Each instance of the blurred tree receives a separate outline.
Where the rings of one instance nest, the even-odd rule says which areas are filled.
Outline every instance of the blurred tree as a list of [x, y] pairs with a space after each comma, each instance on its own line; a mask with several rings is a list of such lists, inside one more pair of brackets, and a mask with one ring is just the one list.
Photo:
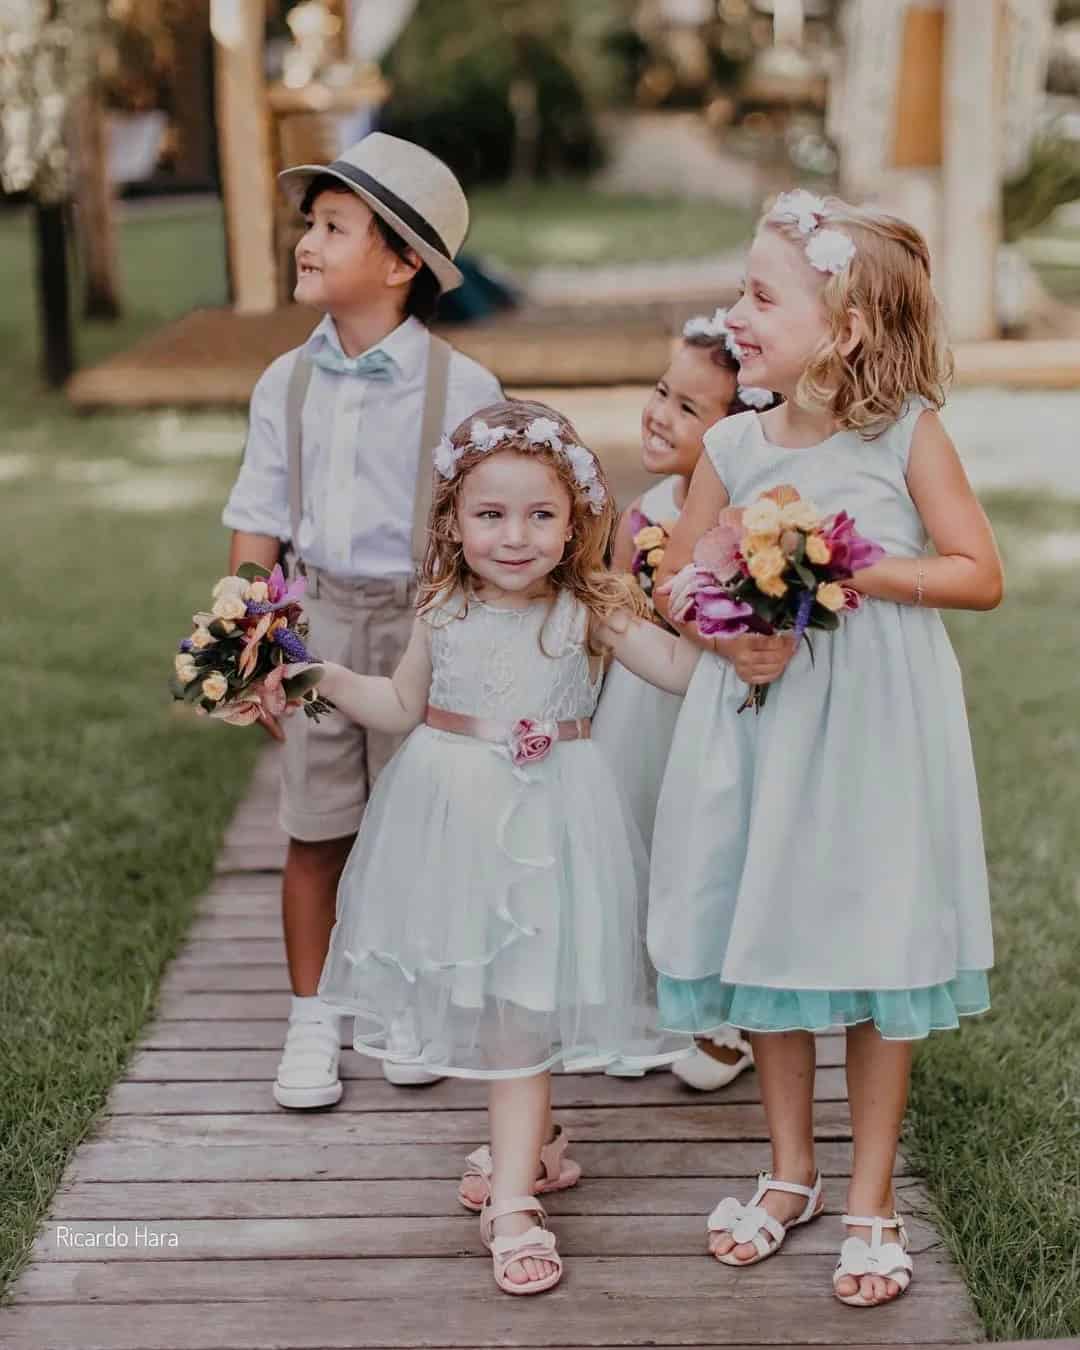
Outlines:
[[635, 0], [456, 0], [452, 6], [436, 0], [421, 0], [415, 15], [387, 57], [386, 69], [395, 89], [383, 123], [387, 130], [418, 140], [446, 159], [467, 183], [505, 179], [512, 175], [529, 178], [590, 168], [600, 161], [600, 147], [594, 124], [596, 108], [618, 97], [627, 82], [619, 41], [630, 29]]

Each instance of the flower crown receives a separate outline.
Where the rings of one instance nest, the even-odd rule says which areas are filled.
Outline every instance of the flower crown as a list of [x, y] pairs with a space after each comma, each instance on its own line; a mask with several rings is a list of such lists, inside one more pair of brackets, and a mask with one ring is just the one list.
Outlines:
[[811, 266], [824, 273], [834, 275], [844, 270], [856, 253], [855, 244], [847, 234], [832, 228], [824, 227], [827, 210], [824, 199], [802, 188], [779, 196], [766, 217], [769, 221], [793, 224], [806, 239], [805, 255]]
[[461, 459], [468, 452], [490, 453], [505, 441], [524, 436], [527, 449], [545, 446], [560, 454], [568, 462], [577, 487], [583, 491], [593, 514], [601, 513], [607, 494], [599, 476], [598, 464], [593, 453], [584, 446], [563, 440], [558, 423], [551, 418], [537, 417], [520, 432], [508, 426], [491, 426], [479, 419], [472, 421], [468, 440], [459, 446], [444, 434], [433, 453], [434, 468], [447, 481], [457, 476]]
[[[695, 316], [687, 320], [683, 327], [682, 334], [684, 338], [705, 337], [711, 340], [723, 339], [726, 349], [737, 362], [741, 359], [741, 352], [733, 335], [727, 327], [727, 308], [717, 308], [711, 318], [704, 315]], [[737, 384], [737, 396], [744, 405], [760, 410], [769, 407], [774, 401], [774, 394], [765, 388], [747, 387]]]

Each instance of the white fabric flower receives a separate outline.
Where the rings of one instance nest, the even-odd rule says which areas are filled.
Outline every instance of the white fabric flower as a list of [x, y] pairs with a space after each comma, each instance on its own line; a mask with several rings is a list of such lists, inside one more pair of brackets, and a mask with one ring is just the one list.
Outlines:
[[749, 387], [737, 386], [737, 395], [741, 402], [748, 407], [760, 410], [770, 407], [774, 401], [774, 394], [768, 389], [757, 387]]
[[710, 317], [703, 315], [694, 316], [685, 322], [683, 329], [683, 336], [687, 338], [702, 336], [712, 339], [723, 337], [730, 339], [727, 327], [727, 309], [719, 306]]
[[770, 214], [773, 218], [787, 220], [795, 224], [802, 234], [807, 235], [814, 233], [818, 228], [826, 213], [826, 205], [824, 199], [804, 189], [798, 189], [779, 196]]
[[445, 479], [449, 480], [455, 477], [459, 460], [463, 451], [458, 449], [448, 435], [443, 435], [433, 452], [432, 458], [435, 470]]
[[806, 256], [811, 265], [819, 271], [834, 275], [844, 270], [857, 252], [854, 243], [849, 236], [840, 231], [832, 229], [822, 229], [811, 235], [806, 245]]
[[530, 422], [525, 430], [526, 441], [531, 445], [548, 445], [554, 449], [559, 450], [564, 448], [560, 433], [559, 424], [550, 418], [539, 417]]

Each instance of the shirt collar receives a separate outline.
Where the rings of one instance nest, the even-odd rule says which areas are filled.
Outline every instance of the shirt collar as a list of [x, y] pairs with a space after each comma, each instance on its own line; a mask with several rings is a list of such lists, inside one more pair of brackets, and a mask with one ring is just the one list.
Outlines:
[[[428, 329], [417, 319], [411, 315], [382, 340], [367, 350], [381, 350], [393, 360], [402, 378], [408, 379], [418, 372], [425, 354]], [[325, 314], [313, 331], [304, 345], [305, 351], [315, 351], [321, 345], [327, 345], [345, 357], [335, 323], [331, 315]]]

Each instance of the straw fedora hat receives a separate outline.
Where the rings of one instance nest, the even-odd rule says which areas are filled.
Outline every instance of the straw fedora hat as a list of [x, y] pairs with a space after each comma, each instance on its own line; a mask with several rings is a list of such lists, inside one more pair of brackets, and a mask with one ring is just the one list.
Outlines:
[[380, 216], [413, 248], [435, 275], [444, 293], [460, 286], [464, 278], [453, 261], [468, 231], [469, 213], [466, 197], [455, 175], [445, 163], [419, 145], [376, 131], [347, 149], [330, 164], [293, 166], [278, 174], [284, 191], [299, 203], [311, 179], [324, 173], [338, 179]]

